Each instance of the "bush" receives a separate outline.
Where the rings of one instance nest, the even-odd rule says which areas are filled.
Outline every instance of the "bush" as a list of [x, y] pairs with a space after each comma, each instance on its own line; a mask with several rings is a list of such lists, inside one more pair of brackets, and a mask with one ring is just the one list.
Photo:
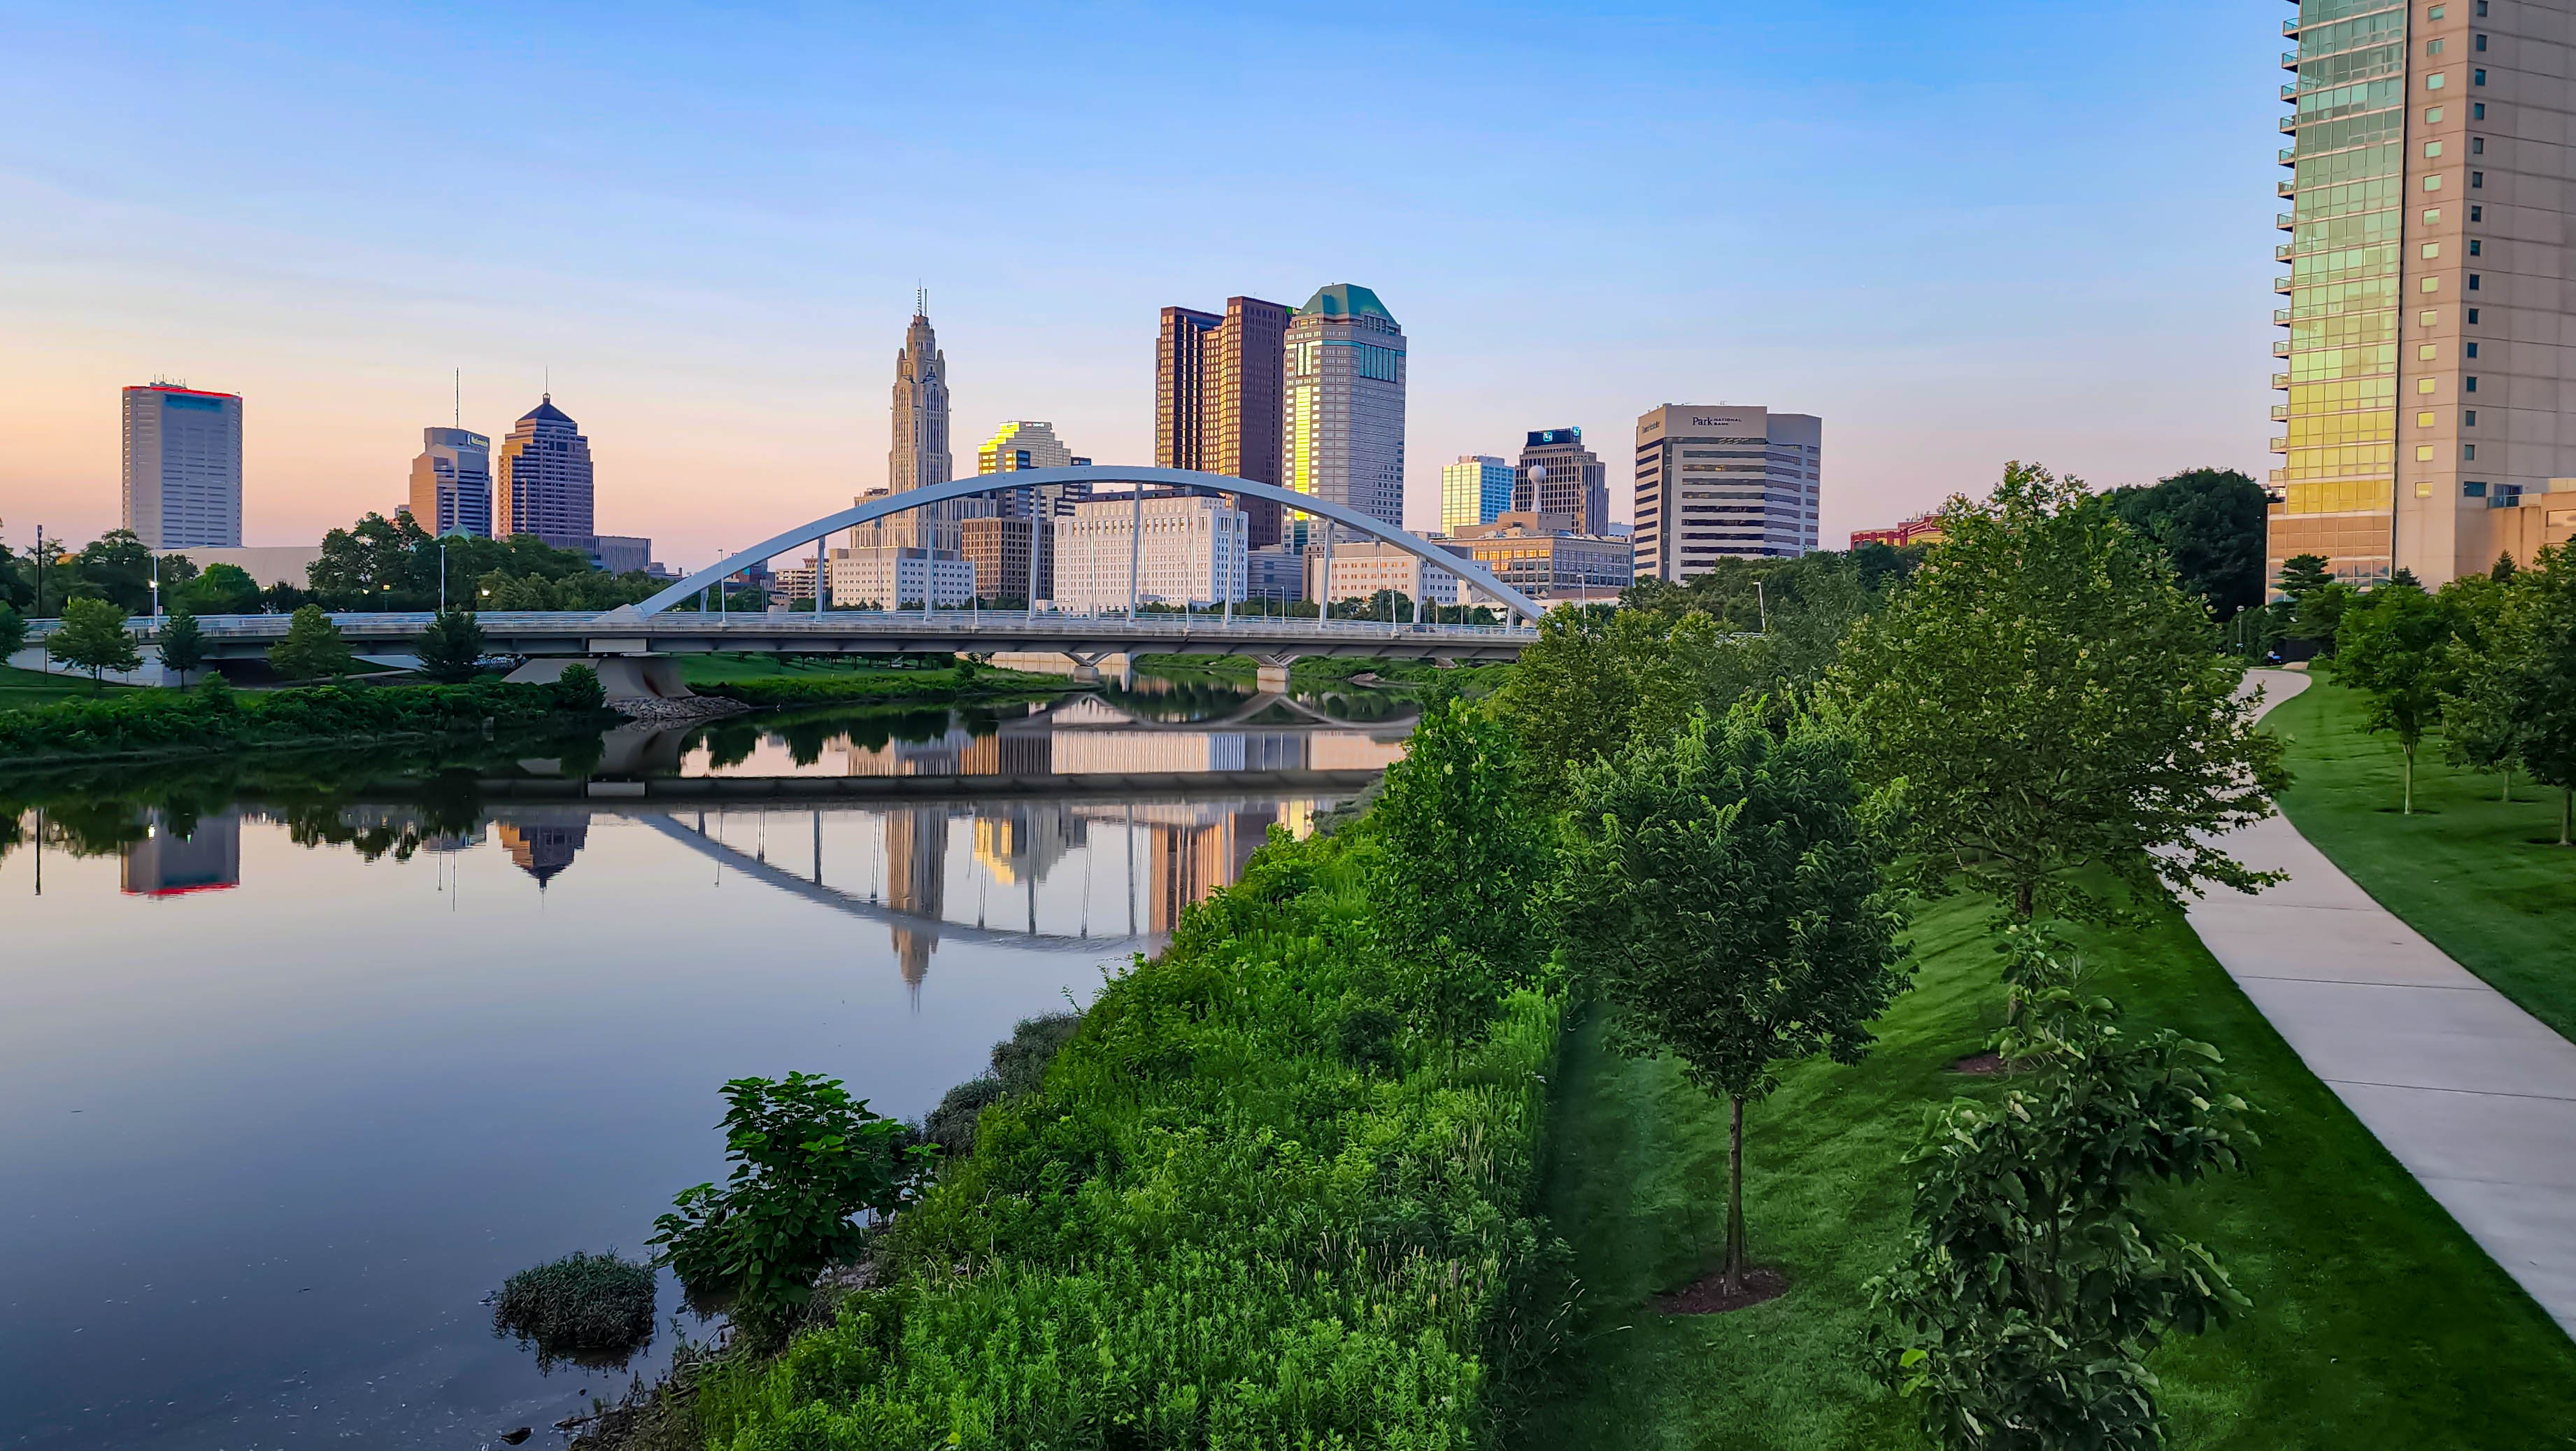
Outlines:
[[1409, 1013], [1380, 947], [1362, 879], [1378, 848], [1352, 838], [1273, 839], [1234, 886], [1186, 912], [1165, 954], [1116, 978], [1082, 1016], [1033, 1089], [983, 1106], [973, 1157], [954, 1163], [876, 1242], [880, 1286], [845, 1298], [835, 1323], [799, 1336], [780, 1361], [703, 1387], [698, 1407], [710, 1443], [734, 1449], [1154, 1445], [1461, 1447], [1487, 1438], [1494, 1379], [1546, 1310], [1520, 1291], [1561, 1253], [1532, 1212], [1538, 1130], [1557, 1037], [1557, 1003], [1532, 991], [1512, 994], [1487, 1038], [1457, 1057], [1427, 1053], [1412, 1071], [1373, 1076], [1343, 1061], [1340, 1027], [1373, 1002]]
[[620, 1362], [652, 1339], [656, 1307], [656, 1274], [649, 1264], [622, 1259], [613, 1252], [601, 1256], [578, 1251], [557, 1261], [521, 1270], [508, 1278], [494, 1303], [494, 1335], [511, 1336], [534, 1347], [542, 1370], [561, 1360]]
[[479, 731], [487, 720], [503, 727], [566, 723], [566, 717], [593, 718], [602, 710], [596, 678], [584, 684], [568, 669], [562, 682], [518, 685], [488, 679], [461, 686], [396, 686], [357, 690], [334, 685], [243, 695], [210, 687], [196, 692], [149, 691], [0, 712], [0, 758], [106, 754], [186, 748], [206, 750], [318, 738], [383, 738]]

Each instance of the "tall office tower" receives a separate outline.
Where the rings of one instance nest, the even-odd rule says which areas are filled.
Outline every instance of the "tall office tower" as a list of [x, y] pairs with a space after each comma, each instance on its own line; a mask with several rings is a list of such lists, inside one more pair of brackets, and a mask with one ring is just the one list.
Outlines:
[[[896, 362], [896, 377], [892, 392], [892, 431], [887, 490], [898, 493], [951, 480], [953, 463], [949, 445], [950, 401], [945, 360], [926, 314], [926, 298], [913, 315]], [[852, 531], [855, 547], [925, 547], [953, 555], [963, 547], [959, 527], [964, 518], [991, 515], [992, 507], [981, 500], [960, 500], [897, 514]]]
[[1499, 456], [1461, 455], [1455, 463], [1442, 467], [1442, 528], [1447, 532], [1488, 523], [1513, 506], [1514, 468]]
[[522, 416], [502, 443], [495, 482], [494, 534], [501, 538], [530, 534], [555, 547], [589, 552], [594, 546], [593, 465], [588, 442], [573, 419], [552, 405], [549, 392], [537, 408]]
[[490, 538], [493, 525], [493, 499], [489, 437], [459, 428], [430, 426], [424, 429], [424, 451], [414, 459], [411, 470], [408, 509], [414, 521], [434, 535], [462, 534]]
[[[1157, 342], [1156, 459], [1158, 466], [1208, 471], [1275, 485], [1284, 479], [1282, 445], [1284, 338], [1293, 310], [1284, 305], [1238, 295], [1228, 299], [1223, 316], [1177, 307], [1163, 308]], [[1279, 541], [1280, 510], [1266, 501], [1244, 500], [1256, 549]]]
[[1818, 548], [1820, 484], [1821, 419], [1742, 406], [1665, 405], [1642, 414], [1636, 426], [1634, 547], [1636, 577], [1682, 582], [1703, 574], [1720, 558], [1794, 557]]
[[[995, 495], [981, 501], [990, 516], [1025, 522], [1017, 535], [1026, 556], [1019, 574], [1019, 592], [1034, 587], [1039, 599], [1053, 598], [1053, 520], [1069, 514], [1074, 505], [1090, 497], [1089, 483], [1043, 484], [1031, 490]], [[1028, 470], [1089, 466], [1089, 458], [1071, 455], [1046, 421], [1007, 420], [978, 451], [978, 475]], [[1013, 590], [995, 588], [997, 577], [984, 562], [1001, 547], [999, 535], [987, 530], [980, 539], [961, 521], [961, 552], [978, 562], [978, 592], [986, 597], [1027, 597]]]
[[1597, 455], [1583, 446], [1580, 427], [1529, 431], [1516, 469], [1512, 510], [1570, 516], [1576, 521], [1575, 532], [1588, 536], [1604, 536], [1610, 522], [1605, 467]]
[[1289, 321], [1285, 339], [1284, 458], [1287, 488], [1346, 505], [1400, 528], [1403, 522], [1406, 339], [1374, 292], [1348, 283], [1322, 287]]
[[155, 550], [204, 546], [240, 547], [242, 534], [242, 398], [238, 395], [203, 391], [158, 382], [122, 389], [122, 494], [124, 527]]
[[2570, 186], [2576, 167], [2564, 133], [2576, 65], [2568, 0], [2482, 0], [2398, 5], [2351, 0], [2306, 0], [2289, 28], [2299, 36], [2280, 129], [2296, 137], [2279, 157], [2293, 172], [2277, 188], [2293, 207], [2276, 220], [2290, 237], [2274, 249], [2291, 273], [2274, 284], [2290, 304], [2273, 315], [2289, 332], [2272, 346], [2288, 370], [2273, 376], [2286, 429], [2271, 442], [2283, 465], [2271, 472], [2267, 577], [2298, 553], [2325, 555], [2338, 578], [2366, 582], [2406, 567], [2428, 588], [2565, 538], [2576, 515], [2542, 504], [2555, 487], [2564, 506], [2576, 471], [2576, 434], [2560, 421], [2576, 404], [2576, 352], [2563, 294]]

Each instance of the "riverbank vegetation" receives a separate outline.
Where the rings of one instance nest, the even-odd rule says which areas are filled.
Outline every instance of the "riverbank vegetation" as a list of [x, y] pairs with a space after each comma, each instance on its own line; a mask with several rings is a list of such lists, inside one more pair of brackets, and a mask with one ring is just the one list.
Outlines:
[[573, 667], [553, 684], [512, 684], [486, 679], [466, 684], [351, 688], [335, 685], [259, 693], [235, 692], [216, 677], [191, 690], [140, 690], [94, 699], [76, 697], [36, 708], [0, 711], [0, 758], [23, 765], [70, 758], [196, 752], [295, 742], [414, 739], [506, 728], [604, 726], [616, 719], [605, 707], [598, 679], [585, 667]]
[[756, 664], [728, 659], [691, 660], [684, 667], [684, 677], [696, 693], [735, 700], [759, 708], [846, 703], [887, 703], [932, 704], [989, 698], [1046, 696], [1089, 688], [1064, 677], [998, 668], [964, 657], [947, 657], [947, 663], [911, 662], [873, 664], [833, 663], [800, 670], [790, 663]]

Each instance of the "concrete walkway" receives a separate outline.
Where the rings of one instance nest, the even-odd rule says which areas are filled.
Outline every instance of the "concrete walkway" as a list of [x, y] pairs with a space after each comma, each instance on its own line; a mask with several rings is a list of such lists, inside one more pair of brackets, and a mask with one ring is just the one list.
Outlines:
[[[2227, 837], [2227, 850], [2252, 867], [2287, 871], [2289, 880], [2252, 898], [2219, 889], [2189, 909], [2189, 920], [2206, 945], [2301, 1058], [2475, 1239], [2572, 1335], [2576, 1335], [2576, 1045], [2526, 1013], [2373, 900], [2280, 815]], [[2276, 705], [2308, 687], [2302, 672], [2254, 671], [2247, 676]]]

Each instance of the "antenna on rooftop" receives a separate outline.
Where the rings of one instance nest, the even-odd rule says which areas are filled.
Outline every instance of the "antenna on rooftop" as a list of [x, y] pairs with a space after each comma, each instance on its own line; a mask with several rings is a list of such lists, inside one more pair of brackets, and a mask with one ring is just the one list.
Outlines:
[[927, 295], [926, 286], [917, 286], [916, 309], [916, 315], [926, 318], [927, 314]]
[[454, 391], [453, 404], [454, 410], [453, 425], [461, 430], [461, 367], [454, 370], [453, 387]]

